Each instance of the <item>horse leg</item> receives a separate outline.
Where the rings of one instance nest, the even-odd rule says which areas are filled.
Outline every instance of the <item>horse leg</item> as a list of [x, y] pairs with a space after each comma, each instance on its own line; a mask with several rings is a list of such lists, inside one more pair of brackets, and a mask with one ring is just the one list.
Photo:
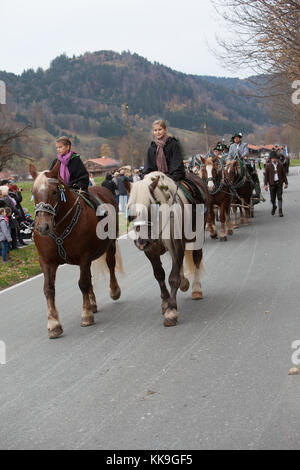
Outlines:
[[168, 307], [168, 300], [170, 296], [170, 295], [165, 283], [165, 272], [163, 268], [159, 254], [155, 253], [151, 250], [144, 252], [151, 263], [153, 270], [154, 275], [160, 287], [161, 291], [162, 307], [162, 311], [163, 315], [164, 315]]
[[225, 211], [225, 216], [226, 220], [227, 230], [228, 235], [233, 235], [233, 226], [231, 221], [230, 210], [230, 203], [228, 203], [228, 204]]
[[185, 277], [184, 270], [184, 266], [182, 266], [180, 273], [181, 280], [180, 289], [183, 292], [187, 292], [189, 290], [190, 284], [189, 280]]
[[239, 227], [237, 215], [237, 206], [233, 206], [234, 222], [234, 229], [239, 229]]
[[220, 212], [221, 230], [220, 241], [223, 242], [223, 241], [227, 241], [226, 230], [225, 221], [226, 223], [225, 209], [225, 205], [223, 201], [220, 207]]
[[81, 325], [83, 327], [88, 327], [94, 324], [93, 306], [90, 300], [90, 294], [92, 285], [91, 278], [91, 262], [85, 262], [80, 265], [80, 274], [79, 287], [82, 293], [83, 297], [83, 309]]
[[112, 300], [116, 301], [120, 299], [121, 295], [121, 290], [118, 283], [115, 273], [116, 265], [116, 244], [114, 241], [109, 247], [106, 254], [106, 262], [110, 272], [110, 295], [112, 299]]
[[174, 252], [172, 255], [172, 268], [171, 273], [169, 277], [169, 282], [171, 289], [171, 294], [168, 300], [168, 307], [164, 315], [165, 319], [164, 326], [169, 327], [176, 326], [178, 320], [177, 301], [177, 293], [181, 283], [181, 277], [180, 275], [183, 263], [184, 257], [184, 251], [183, 246], [179, 245], [176, 247], [174, 247]]
[[97, 313], [98, 311], [97, 302], [93, 287], [92, 283], [89, 292], [89, 298], [91, 306], [93, 313]]
[[241, 198], [240, 216], [240, 220], [242, 225], [245, 225], [245, 215], [244, 217], [245, 209], [245, 199], [243, 198]]
[[193, 284], [192, 289], [192, 299], [195, 300], [201, 300], [203, 299], [203, 295], [201, 283], [200, 279], [201, 271], [201, 264], [203, 255], [203, 251], [202, 250], [198, 250], [193, 252], [193, 258], [195, 266], [195, 271]]
[[215, 214], [213, 206], [212, 206], [209, 213], [208, 220], [208, 229], [210, 233], [210, 237], [213, 239], [217, 239], [218, 237], [218, 236], [215, 224]]
[[48, 329], [49, 339], [55, 339], [63, 334], [63, 329], [60, 323], [59, 316], [55, 303], [55, 282], [58, 265], [53, 264], [49, 264], [45, 262], [40, 258], [40, 263], [44, 276], [44, 293], [47, 300], [48, 312]]

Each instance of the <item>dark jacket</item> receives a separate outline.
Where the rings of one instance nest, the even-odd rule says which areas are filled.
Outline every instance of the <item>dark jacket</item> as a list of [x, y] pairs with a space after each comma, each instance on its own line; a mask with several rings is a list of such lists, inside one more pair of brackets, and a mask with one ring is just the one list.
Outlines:
[[[72, 187], [86, 191], [88, 190], [89, 182], [89, 175], [79, 155], [74, 152], [69, 162], [68, 167], [70, 174], [70, 181], [68, 186], [72, 188]], [[50, 168], [50, 172], [52, 170], [57, 162], [57, 157], [53, 162]]]
[[[272, 162], [268, 164], [267, 164], [265, 172], [264, 184], [267, 185], [269, 184], [271, 186], [275, 184], [275, 179], [274, 181], [275, 175], [275, 169], [273, 164]], [[286, 174], [284, 167], [282, 163], [278, 162], [277, 170], [278, 172], [279, 182], [282, 186], [283, 183], [288, 184], [288, 182]]]
[[117, 179], [119, 195], [122, 196], [127, 196], [128, 194], [126, 189], [124, 183], [125, 180], [129, 181], [129, 179], [124, 175], [122, 175], [117, 178]]
[[108, 175], [104, 181], [103, 180], [102, 186], [108, 189], [112, 192], [114, 196], [116, 195], [116, 191], [117, 187], [114, 181], [113, 180], [112, 176]]
[[[168, 174], [174, 181], [178, 181], [185, 178], [185, 169], [182, 154], [179, 143], [174, 137], [169, 137], [164, 148], [164, 155], [165, 153], [168, 169]], [[156, 162], [157, 146], [155, 142], [152, 142], [150, 147], [148, 151], [147, 158], [145, 163], [144, 174], [148, 174], [154, 171], [158, 170]]]

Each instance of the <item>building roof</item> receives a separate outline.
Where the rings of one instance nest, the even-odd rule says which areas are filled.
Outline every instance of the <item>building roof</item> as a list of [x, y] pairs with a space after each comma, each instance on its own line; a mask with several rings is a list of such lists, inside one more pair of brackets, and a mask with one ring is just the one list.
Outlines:
[[85, 162], [86, 163], [92, 162], [104, 167], [110, 167], [114, 166], [118, 167], [121, 165], [120, 162], [117, 161], [113, 159], [105, 157], [101, 157], [101, 158], [94, 159], [90, 159]]

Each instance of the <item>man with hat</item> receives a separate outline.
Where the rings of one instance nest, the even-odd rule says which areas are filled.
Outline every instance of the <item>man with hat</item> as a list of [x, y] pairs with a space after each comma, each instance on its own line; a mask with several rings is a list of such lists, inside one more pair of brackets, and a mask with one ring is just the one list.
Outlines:
[[264, 178], [265, 190], [268, 191], [268, 184], [270, 187], [271, 202], [273, 207], [272, 210], [272, 215], [274, 216], [276, 212], [277, 208], [276, 203], [276, 197], [278, 200], [279, 212], [279, 216], [283, 218], [283, 213], [282, 209], [283, 205], [282, 197], [283, 191], [283, 184], [285, 184], [285, 189], [289, 188], [288, 187], [288, 182], [285, 170], [283, 165], [280, 161], [280, 158], [276, 150], [275, 150], [270, 153], [271, 162], [267, 164]]
[[248, 162], [249, 152], [248, 144], [242, 142], [243, 136], [244, 135], [240, 132], [241, 133], [235, 133], [232, 138], [232, 143], [229, 150], [229, 156], [231, 160], [235, 159], [238, 154], [242, 159], [247, 160]]

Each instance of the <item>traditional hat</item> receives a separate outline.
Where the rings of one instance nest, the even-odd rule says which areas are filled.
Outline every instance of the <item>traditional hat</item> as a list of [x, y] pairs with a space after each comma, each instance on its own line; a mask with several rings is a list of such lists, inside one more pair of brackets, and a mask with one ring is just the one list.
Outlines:
[[222, 142], [218, 142], [215, 148], [214, 147], [214, 151], [221, 151], [222, 153], [223, 149], [224, 151], [223, 144]]
[[279, 160], [280, 158], [280, 157], [277, 152], [278, 151], [273, 151], [270, 153], [270, 157], [268, 158], [275, 158]]
[[242, 140], [243, 136], [243, 135], [240, 131], [239, 133], [235, 133], [232, 138], [231, 141], [234, 142], [234, 139], [237, 137], [241, 138]]

